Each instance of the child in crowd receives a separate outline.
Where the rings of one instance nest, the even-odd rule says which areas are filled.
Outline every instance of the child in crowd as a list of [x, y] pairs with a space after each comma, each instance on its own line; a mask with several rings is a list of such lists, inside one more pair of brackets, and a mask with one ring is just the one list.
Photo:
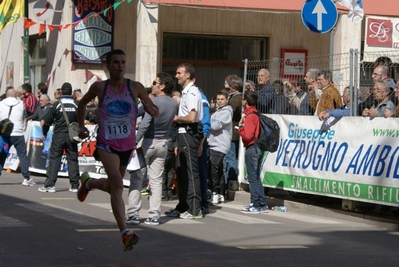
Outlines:
[[210, 171], [212, 194], [212, 204], [219, 204], [224, 203], [224, 199], [225, 189], [223, 171], [223, 159], [230, 148], [232, 133], [232, 118], [233, 112], [232, 108], [228, 103], [228, 94], [226, 90], [222, 90], [217, 93], [216, 99], [218, 107], [215, 113], [212, 114], [211, 119], [210, 135], [208, 140], [210, 151], [209, 169]]

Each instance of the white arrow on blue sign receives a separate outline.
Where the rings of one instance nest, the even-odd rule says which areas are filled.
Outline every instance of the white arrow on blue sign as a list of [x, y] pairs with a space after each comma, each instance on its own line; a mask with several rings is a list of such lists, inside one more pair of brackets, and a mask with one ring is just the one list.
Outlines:
[[337, 21], [338, 17], [338, 12], [336, 6], [332, 0], [307, 0], [302, 8], [301, 13], [302, 20], [305, 26], [310, 30], [317, 33], [325, 33], [331, 30], [335, 25]]

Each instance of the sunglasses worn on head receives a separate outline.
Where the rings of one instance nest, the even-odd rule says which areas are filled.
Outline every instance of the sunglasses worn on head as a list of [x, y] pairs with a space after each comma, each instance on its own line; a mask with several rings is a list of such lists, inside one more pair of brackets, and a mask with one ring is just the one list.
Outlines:
[[80, 88], [76, 88], [75, 90], [74, 88], [74, 92], [81, 92], [81, 89]]

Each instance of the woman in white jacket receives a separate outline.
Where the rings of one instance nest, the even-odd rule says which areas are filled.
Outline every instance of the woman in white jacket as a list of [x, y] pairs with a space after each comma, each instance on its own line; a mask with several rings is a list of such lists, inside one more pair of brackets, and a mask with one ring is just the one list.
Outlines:
[[209, 132], [210, 134], [208, 140], [210, 152], [209, 168], [211, 180], [212, 198], [212, 204], [219, 204], [224, 203], [225, 187], [223, 173], [223, 159], [230, 148], [232, 133], [232, 120], [233, 112], [232, 108], [228, 103], [228, 94], [226, 90], [222, 90], [217, 93], [216, 100], [219, 108], [211, 115], [211, 127]]

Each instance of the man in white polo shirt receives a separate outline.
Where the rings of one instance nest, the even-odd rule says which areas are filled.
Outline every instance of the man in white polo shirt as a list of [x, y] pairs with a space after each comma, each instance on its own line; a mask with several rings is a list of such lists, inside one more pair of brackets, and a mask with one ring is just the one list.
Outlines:
[[180, 102], [178, 116], [175, 116], [174, 121], [177, 125], [178, 129], [178, 156], [177, 177], [179, 198], [179, 202], [174, 210], [164, 213], [170, 217], [179, 217], [183, 219], [202, 219], [201, 204], [200, 180], [198, 168], [198, 149], [203, 136], [201, 119], [203, 118], [202, 99], [200, 91], [195, 84], [195, 69], [191, 64], [183, 63], [178, 66], [176, 72], [176, 78], [178, 82], [183, 88], [181, 101]]

